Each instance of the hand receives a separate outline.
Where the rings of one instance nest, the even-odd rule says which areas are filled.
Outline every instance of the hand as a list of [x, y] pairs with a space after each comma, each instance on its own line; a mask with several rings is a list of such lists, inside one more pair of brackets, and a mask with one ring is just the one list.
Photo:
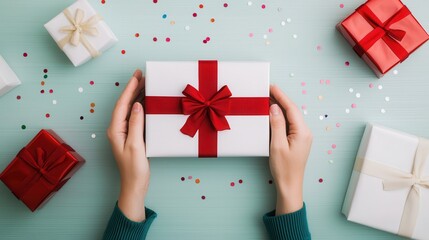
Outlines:
[[270, 120], [271, 132], [270, 155], [269, 162], [271, 171], [277, 191], [276, 215], [284, 214], [294, 212], [302, 208], [303, 204], [303, 185], [304, 173], [312, 142], [312, 135], [310, 130], [305, 123], [301, 113], [295, 104], [276, 86], [270, 86], [271, 96], [276, 103], [270, 106]]
[[112, 114], [112, 120], [107, 132], [108, 137], [110, 141], [113, 153], [119, 169], [121, 180], [121, 188], [118, 201], [118, 205], [122, 212], [131, 220], [138, 222], [145, 220], [145, 213], [144, 200], [148, 189], [150, 173], [149, 164], [145, 150], [145, 145], [143, 137], [144, 131], [144, 110], [140, 102], [144, 93], [142, 92], [145, 82], [141, 70], [136, 70], [116, 104]]

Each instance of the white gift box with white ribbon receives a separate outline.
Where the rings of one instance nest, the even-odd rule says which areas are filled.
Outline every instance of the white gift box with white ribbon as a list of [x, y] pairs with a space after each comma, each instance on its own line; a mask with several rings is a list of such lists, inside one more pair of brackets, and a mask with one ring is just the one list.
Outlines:
[[96, 57], [114, 45], [118, 40], [107, 24], [102, 19], [86, 0], [78, 0], [46, 24], [45, 27], [49, 33], [58, 45], [68, 57], [75, 67], [83, 64], [91, 59]]
[[414, 239], [429, 239], [429, 140], [421, 138], [405, 133], [376, 125], [368, 124], [364, 133], [360, 146], [344, 202], [342, 211], [349, 221], [354, 222]]
[[6, 62], [2, 56], [0, 54], [0, 96], [4, 95], [5, 94], [22, 83], [20, 81], [14, 72]]

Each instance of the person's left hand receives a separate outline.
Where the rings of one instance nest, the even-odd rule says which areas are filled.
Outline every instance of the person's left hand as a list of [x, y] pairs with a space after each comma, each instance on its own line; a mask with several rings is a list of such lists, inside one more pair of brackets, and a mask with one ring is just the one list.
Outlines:
[[121, 189], [118, 201], [118, 206], [128, 219], [138, 222], [145, 220], [145, 211], [144, 200], [148, 189], [150, 173], [149, 164], [145, 150], [145, 145], [143, 137], [144, 131], [144, 110], [140, 102], [144, 95], [143, 90], [145, 83], [141, 70], [136, 70], [117, 102], [113, 111], [111, 123], [107, 131], [107, 134], [111, 144], [112, 150], [118, 166], [121, 178]]

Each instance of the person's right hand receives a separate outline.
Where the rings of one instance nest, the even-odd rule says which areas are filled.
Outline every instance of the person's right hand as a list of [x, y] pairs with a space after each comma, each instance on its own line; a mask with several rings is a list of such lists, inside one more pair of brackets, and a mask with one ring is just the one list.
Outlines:
[[273, 177], [277, 192], [276, 215], [286, 214], [300, 210], [303, 206], [303, 184], [305, 167], [310, 152], [312, 141], [312, 135], [310, 130], [305, 123], [302, 114], [295, 104], [276, 86], [271, 85], [270, 92], [274, 102], [270, 107], [270, 120], [271, 132], [270, 155], [269, 161], [271, 173]]

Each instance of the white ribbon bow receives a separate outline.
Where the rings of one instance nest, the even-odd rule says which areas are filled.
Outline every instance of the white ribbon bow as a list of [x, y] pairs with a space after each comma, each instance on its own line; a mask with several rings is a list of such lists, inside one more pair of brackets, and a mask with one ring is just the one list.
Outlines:
[[355, 165], [354, 169], [359, 172], [375, 177], [383, 179], [383, 189], [386, 191], [392, 191], [400, 189], [410, 189], [405, 203], [403, 212], [398, 232], [399, 235], [405, 236], [411, 238], [413, 234], [419, 212], [420, 203], [421, 187], [429, 188], [429, 176], [421, 176], [426, 160], [429, 156], [429, 140], [420, 138], [414, 159], [413, 167], [411, 173], [405, 172], [396, 168], [391, 167], [387, 165], [366, 159], [358, 158]]
[[65, 26], [60, 29], [60, 31], [68, 33], [66, 34], [68, 35], [58, 42], [58, 44], [62, 50], [65, 45], [69, 43], [74, 46], [78, 46], [80, 42], [88, 50], [92, 57], [97, 57], [101, 53], [95, 49], [89, 42], [85, 37], [85, 35], [98, 36], [98, 31], [95, 26], [102, 18], [97, 14], [93, 16], [86, 21], [83, 21], [85, 14], [82, 9], [77, 9], [74, 18], [68, 9], [65, 9], [63, 12], [65, 16], [72, 25]]

